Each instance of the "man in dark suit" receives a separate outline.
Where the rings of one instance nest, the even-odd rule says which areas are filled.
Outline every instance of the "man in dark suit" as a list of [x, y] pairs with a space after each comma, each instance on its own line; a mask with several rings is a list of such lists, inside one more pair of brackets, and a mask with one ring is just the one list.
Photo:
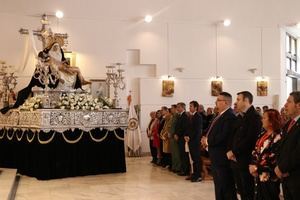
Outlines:
[[236, 184], [242, 200], [253, 200], [254, 196], [254, 180], [249, 171], [249, 165], [251, 161], [252, 155], [253, 150], [259, 134], [261, 133], [262, 126], [261, 117], [254, 108], [252, 104], [253, 100], [253, 95], [247, 91], [243, 91], [238, 93], [236, 104], [238, 112], [243, 116], [238, 120], [236, 124], [236, 128], [231, 141], [230, 142], [229, 149], [227, 153], [227, 157], [231, 162], [231, 166], [234, 173], [235, 182]]
[[197, 101], [191, 101], [189, 106], [190, 114], [189, 125], [184, 137], [185, 141], [188, 142], [189, 150], [191, 156], [193, 168], [193, 172], [191, 175], [191, 182], [199, 182], [203, 179], [201, 179], [202, 161], [200, 155], [200, 139], [202, 132], [202, 119], [201, 115], [197, 112], [198, 110], [199, 105]]
[[232, 134], [234, 130], [234, 126], [237, 119], [231, 108], [232, 101], [232, 97], [228, 92], [223, 92], [216, 98], [216, 105], [219, 111], [219, 115], [214, 119], [208, 129], [207, 135], [202, 138], [202, 146], [208, 146], [208, 150], [211, 161], [212, 167], [212, 171], [215, 188], [215, 200], [236, 200], [237, 198], [234, 180], [232, 171], [230, 167], [230, 163], [226, 155], [227, 152], [229, 139]]
[[187, 154], [185, 151], [185, 144], [184, 135], [187, 131], [189, 120], [187, 115], [185, 111], [185, 103], [180, 102], [180, 103], [177, 104], [177, 109], [179, 117], [175, 126], [175, 132], [174, 137], [177, 142], [178, 142], [180, 158], [181, 162], [181, 171], [177, 174], [181, 176], [185, 176], [189, 175], [189, 159]]
[[283, 130], [283, 137], [279, 148], [277, 161], [277, 165], [274, 170], [277, 176], [282, 179], [282, 183], [284, 198], [286, 200], [295, 200], [300, 198], [300, 92], [296, 91], [291, 93], [290, 94], [285, 105], [285, 109], [287, 114], [291, 119], [286, 125]]

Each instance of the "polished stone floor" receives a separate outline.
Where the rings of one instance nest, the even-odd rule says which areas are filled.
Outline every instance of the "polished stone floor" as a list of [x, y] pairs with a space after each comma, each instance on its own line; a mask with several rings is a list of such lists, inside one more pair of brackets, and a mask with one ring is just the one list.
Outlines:
[[34, 178], [22, 176], [17, 192], [16, 200], [101, 200], [126, 200], [124, 199], [133, 200], [174, 200], [178, 199], [193, 200], [214, 200], [213, 184], [212, 180], [195, 183], [187, 182], [184, 178], [174, 174], [165, 169], [154, 166], [149, 163], [151, 157], [144, 157], [140, 158], [127, 158], [127, 173], [101, 175], [70, 178], [61, 179], [46, 181], [39, 181]]
[[17, 170], [15, 169], [10, 169], [0, 168], [0, 200], [4, 200], [8, 199], [14, 182]]

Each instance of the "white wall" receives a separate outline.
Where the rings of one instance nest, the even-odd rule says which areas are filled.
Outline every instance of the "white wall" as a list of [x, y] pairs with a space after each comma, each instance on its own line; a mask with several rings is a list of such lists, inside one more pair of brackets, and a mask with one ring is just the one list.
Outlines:
[[[143, 66], [125, 66], [128, 88], [120, 93], [122, 97], [121, 105], [126, 106], [126, 98], [128, 90], [134, 90], [134, 103], [141, 103], [141, 126], [143, 135], [149, 119], [148, 114], [151, 110], [159, 109], [161, 105], [170, 105], [179, 101], [189, 102], [194, 99], [205, 105], [213, 105], [215, 98], [210, 96], [210, 78], [215, 76], [216, 51], [215, 46], [215, 25], [173, 22], [169, 24], [169, 47], [170, 67], [167, 66], [167, 40], [166, 23], [154, 23], [148, 24], [117, 21], [109, 21], [73, 19], [64, 19], [58, 26], [53, 22], [53, 31], [58, 30], [69, 33], [69, 49], [77, 52], [77, 64], [81, 69], [84, 76], [88, 78], [105, 78], [105, 66], [115, 62], [126, 62], [126, 49], [141, 49], [141, 64], [147, 64]], [[285, 99], [284, 86], [285, 80], [282, 75], [283, 70], [281, 60], [281, 53], [280, 48], [282, 44], [281, 37], [283, 32], [277, 27], [268, 27], [263, 29], [263, 64], [264, 68], [263, 75], [269, 77], [269, 95], [265, 97], [257, 97], [255, 77], [260, 75], [260, 29], [256, 27], [238, 26], [233, 26], [226, 28], [218, 26], [218, 74], [224, 78], [223, 88], [234, 95], [240, 90], [250, 90], [254, 95], [254, 105], [273, 105], [273, 95], [280, 95], [280, 106]], [[38, 29], [40, 25], [38, 18], [26, 17], [20, 15], [0, 14], [0, 25], [1, 29], [0, 46], [0, 59], [5, 60], [12, 65], [20, 65], [22, 58], [23, 39], [17, 31], [21, 28]], [[173, 98], [161, 98], [161, 75], [171, 74], [175, 76], [175, 93]], [[20, 75], [18, 89], [23, 88], [29, 80], [34, 68], [33, 57], [27, 67]], [[148, 142], [145, 137], [143, 144], [143, 150], [148, 151]], [[258, 68], [255, 74], [248, 72], [249, 68]], [[183, 72], [175, 71], [179, 67], [184, 67]]]
[[[280, 55], [281, 40], [280, 39], [280, 28], [263, 28], [263, 72], [261, 75], [260, 58], [260, 28], [252, 27], [234, 27], [226, 28], [218, 27], [218, 69], [219, 75], [223, 77], [223, 90], [231, 93], [235, 99], [237, 91], [248, 90], [254, 94], [254, 105], [259, 106], [268, 105], [271, 107], [279, 103], [279, 107], [283, 105], [286, 95], [282, 95], [282, 90], [285, 91], [285, 77], [282, 76], [282, 67]], [[142, 118], [141, 125], [141, 129], [144, 133], [149, 120], [148, 112], [159, 109], [163, 105], [170, 105], [182, 101], [187, 104], [192, 100], [196, 100], [206, 107], [214, 105], [215, 97], [210, 96], [210, 78], [215, 75], [215, 30], [214, 26], [202, 26], [190, 24], [172, 24], [170, 30], [170, 55], [171, 61], [169, 74], [175, 74], [175, 92], [173, 97], [161, 97], [161, 91], [162, 87], [161, 82], [162, 78], [149, 78], [140, 80], [141, 106]], [[258, 97], [256, 94], [256, 76], [263, 75], [269, 77], [269, 88], [267, 97]], [[183, 67], [184, 71], [181, 73], [173, 70], [178, 67]], [[257, 68], [255, 75], [248, 71], [249, 68]], [[148, 150], [147, 143], [143, 147]], [[279, 102], [276, 101], [279, 94]]]

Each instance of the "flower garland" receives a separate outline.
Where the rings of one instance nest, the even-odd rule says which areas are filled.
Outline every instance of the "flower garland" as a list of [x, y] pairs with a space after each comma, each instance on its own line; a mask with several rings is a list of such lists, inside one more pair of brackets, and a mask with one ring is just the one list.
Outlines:
[[[63, 109], [76, 110], [91, 110], [89, 111], [104, 109], [108, 109], [113, 107], [113, 102], [111, 99], [107, 97], [93, 98], [92, 95], [86, 94], [68, 93], [64, 93], [59, 97], [59, 101], [57, 104], [57, 108]], [[46, 98], [42, 95], [37, 95], [26, 100], [24, 104], [20, 106], [20, 110], [31, 111], [38, 109], [43, 107], [43, 98]]]
[[80, 110], [92, 110], [90, 111], [97, 110], [103, 108], [103, 103], [98, 100], [98, 98], [93, 98], [92, 95], [83, 94], [69, 93], [67, 94], [62, 94], [58, 103], [58, 107], [61, 109]]
[[113, 100], [107, 97], [101, 96], [99, 97], [101, 102], [103, 103], [103, 107], [104, 109], [113, 108]]
[[33, 97], [32, 97], [26, 100], [24, 104], [20, 106], [20, 110], [31, 111], [36, 110], [34, 109], [42, 108], [42, 98], [44, 98], [40, 95], [38, 95]]

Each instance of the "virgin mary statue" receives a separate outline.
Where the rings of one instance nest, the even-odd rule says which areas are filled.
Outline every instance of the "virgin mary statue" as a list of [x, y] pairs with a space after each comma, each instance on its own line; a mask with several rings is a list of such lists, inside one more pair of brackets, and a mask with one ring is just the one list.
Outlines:
[[[77, 67], [70, 66], [65, 57], [61, 46], [63, 46], [63, 41], [58, 38], [54, 38], [45, 49], [38, 54], [38, 59], [41, 66], [45, 65], [49, 66], [47, 86], [53, 89], [55, 88], [67, 91], [73, 89], [77, 89], [82, 87], [82, 85], [89, 84], [91, 83], [85, 80], [82, 75], [79, 68]], [[5, 107], [1, 109], [1, 113], [5, 113], [12, 108], [17, 108], [25, 102], [27, 98], [31, 96], [32, 92], [32, 88], [35, 87], [45, 88], [45, 84], [37, 74], [45, 72], [38, 71], [41, 69], [36, 68], [34, 74], [29, 82], [28, 86], [19, 91], [15, 104], [11, 107]]]

